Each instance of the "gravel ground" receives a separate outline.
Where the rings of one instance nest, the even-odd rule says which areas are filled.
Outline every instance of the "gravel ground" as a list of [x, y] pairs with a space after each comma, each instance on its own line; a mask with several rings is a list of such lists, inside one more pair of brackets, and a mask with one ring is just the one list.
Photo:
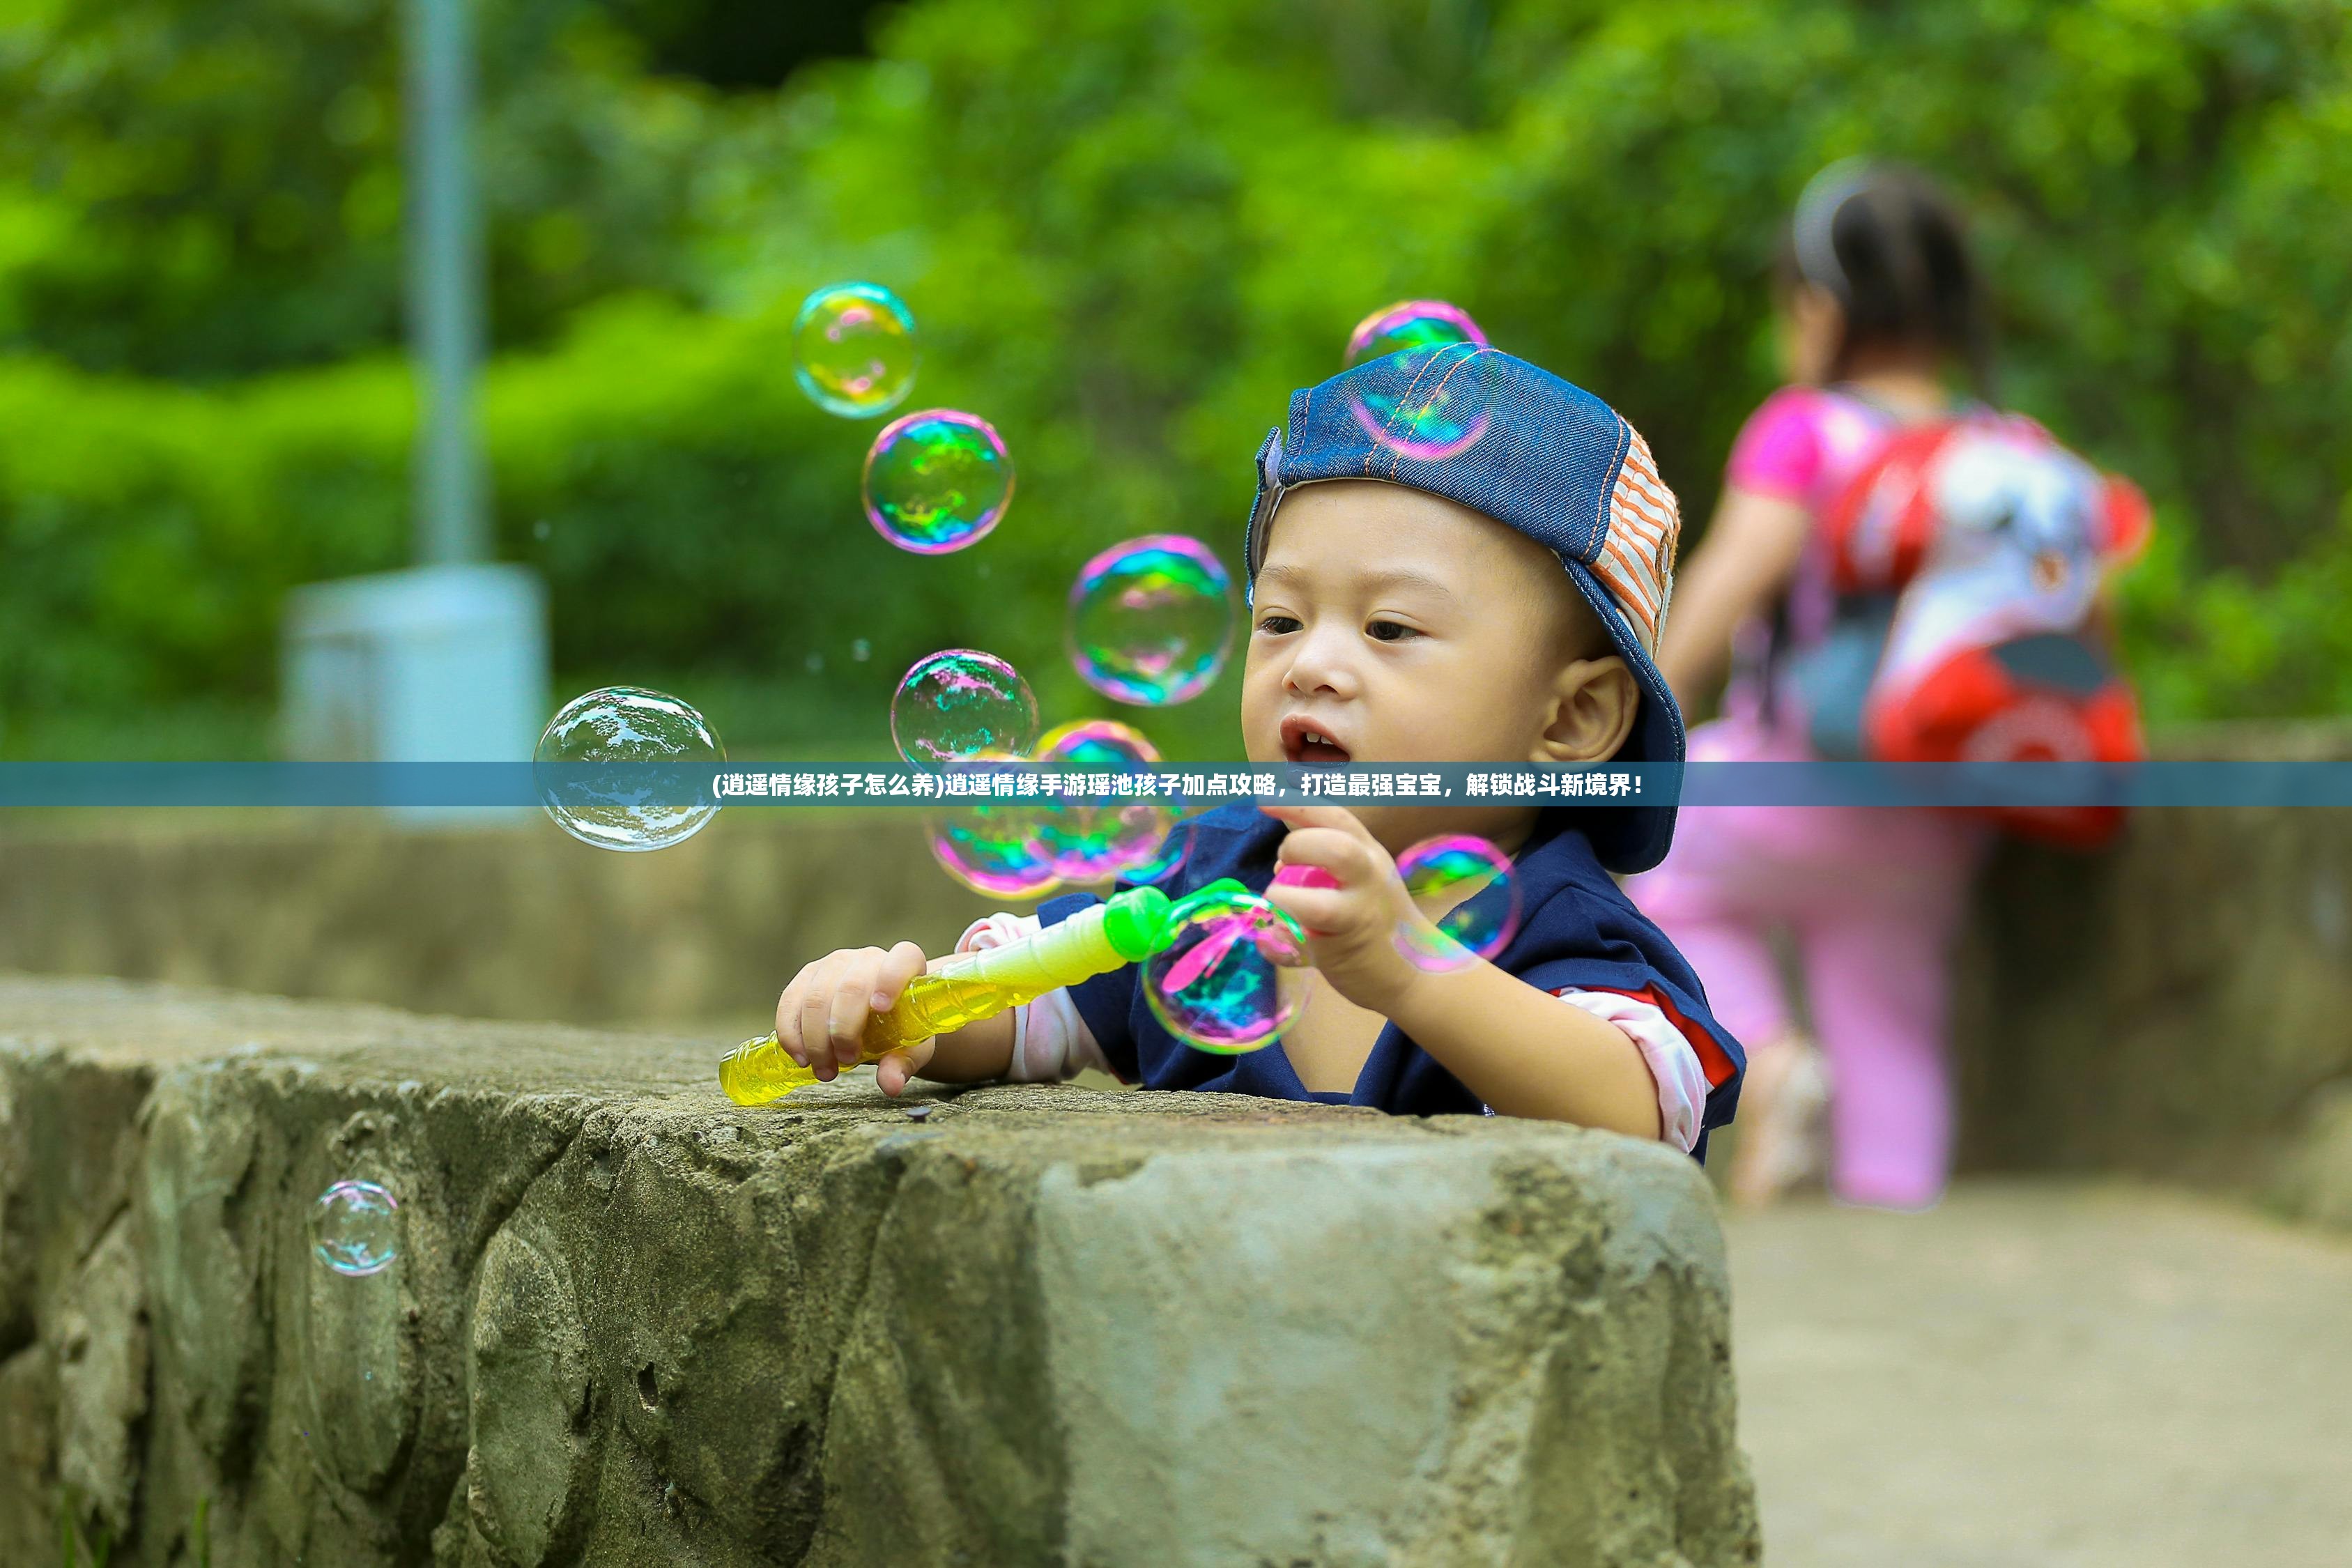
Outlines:
[[2230, 1564], [2233, 1568], [2340, 1568], [2352, 1563], [2352, 1237], [2285, 1226], [2240, 1208], [2135, 1186], [1982, 1181], [1962, 1185], [1935, 1212], [1907, 1216], [1841, 1208], [1815, 1197], [1728, 1221], [1742, 1438], [1756, 1468], [1769, 1563], [1779, 1568], [2089, 1568]]

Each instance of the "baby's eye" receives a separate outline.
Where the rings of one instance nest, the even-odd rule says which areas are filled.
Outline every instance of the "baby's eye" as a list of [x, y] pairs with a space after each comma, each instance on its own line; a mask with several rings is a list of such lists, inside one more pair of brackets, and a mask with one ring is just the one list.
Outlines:
[[1419, 634], [1416, 629], [1393, 620], [1381, 619], [1372, 621], [1366, 627], [1367, 635], [1377, 640], [1396, 642]]
[[1300, 629], [1302, 623], [1294, 617], [1277, 614], [1269, 614], [1259, 621], [1257, 630], [1272, 635], [1284, 635]]

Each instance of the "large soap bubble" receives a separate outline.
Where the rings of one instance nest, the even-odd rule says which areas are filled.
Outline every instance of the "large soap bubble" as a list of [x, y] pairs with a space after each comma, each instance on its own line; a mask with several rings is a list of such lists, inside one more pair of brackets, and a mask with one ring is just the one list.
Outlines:
[[1489, 341], [1472, 318], [1459, 308], [1442, 300], [1418, 300], [1397, 302], [1368, 315], [1353, 331], [1346, 349], [1342, 368], [1404, 350], [1459, 342], [1484, 347]]
[[[949, 805], [929, 815], [927, 837], [935, 860], [954, 880], [984, 896], [1015, 900], [1041, 898], [1059, 886], [1054, 854], [1046, 837], [1046, 824], [1056, 814], [1053, 805], [1036, 797], [991, 796]], [[1019, 759], [990, 752], [971, 762], [955, 763], [955, 771], [1017, 778], [1019, 774], [997, 765]]]
[[1149, 856], [1129, 863], [1120, 869], [1119, 877], [1131, 883], [1159, 884], [1167, 882], [1189, 859], [1195, 836], [1194, 825], [1181, 821], [1173, 825]]
[[1183, 535], [1160, 534], [1130, 540], [1100, 552], [1083, 565], [1069, 595], [1066, 647], [1076, 671], [1095, 689], [1123, 702], [1151, 707], [1181, 703], [1198, 696], [1218, 679], [1231, 650], [1237, 606], [1230, 574], [1216, 555], [1202, 542]]
[[986, 421], [965, 412], [934, 409], [904, 416], [878, 432], [866, 460], [862, 482], [865, 510], [873, 527], [895, 546], [920, 554], [946, 554], [979, 542], [1002, 520], [1014, 490], [1014, 468], [1001, 437]]
[[667, 791], [656, 787], [655, 782], [621, 773], [607, 778], [578, 766], [548, 769], [540, 775], [540, 792], [548, 814], [572, 837], [598, 847], [631, 852], [656, 850], [681, 842], [703, 827], [719, 808], [714, 801], [677, 804], [677, 785], [706, 764], [724, 762], [725, 749], [710, 725], [694, 708], [674, 696], [631, 686], [592, 690], [566, 704], [549, 723], [539, 741], [533, 760], [540, 764], [635, 763], [677, 764], [678, 777]]
[[1490, 842], [1474, 836], [1450, 834], [1416, 843], [1397, 858], [1397, 868], [1409, 894], [1429, 924], [1412, 921], [1400, 928], [1395, 941], [1399, 952], [1418, 967], [1433, 973], [1464, 967], [1477, 959], [1491, 959], [1503, 951], [1518, 929], [1519, 898], [1509, 858]]
[[1307, 994], [1308, 969], [1304, 933], [1294, 921], [1262, 898], [1234, 888], [1213, 886], [1179, 901], [1170, 915], [1171, 944], [1146, 962], [1142, 985], [1148, 1006], [1171, 1034], [1202, 1050], [1227, 1055], [1254, 1051], [1273, 1043], [1293, 1023]]
[[929, 655], [908, 668], [893, 699], [890, 714], [892, 736], [898, 753], [915, 766], [929, 767], [985, 755], [1015, 758], [1026, 756], [1038, 737], [1039, 711], [1032, 689], [1009, 662], [975, 649], [949, 649]]
[[391, 1265], [398, 1254], [400, 1239], [399, 1203], [386, 1188], [373, 1182], [348, 1180], [331, 1184], [313, 1205], [310, 1226], [314, 1256], [330, 1269], [350, 1278], [376, 1274]]
[[1495, 416], [1500, 384], [1490, 350], [1457, 343], [1403, 353], [1395, 357], [1396, 374], [1378, 374], [1371, 384], [1356, 387], [1350, 393], [1349, 409], [1363, 432], [1380, 447], [1400, 458], [1435, 462], [1460, 457], [1485, 437]]
[[[1056, 875], [1066, 881], [1105, 881], [1151, 863], [1160, 854], [1177, 813], [1166, 798], [1153, 795], [1064, 802], [1047, 816], [1043, 831]], [[1161, 759], [1154, 745], [1136, 729], [1113, 720], [1086, 720], [1059, 726], [1039, 741], [1035, 761], [1104, 775], [1151, 773]], [[1172, 864], [1156, 873], [1162, 877], [1174, 868]]]
[[1061, 884], [1032, 832], [1006, 817], [1034, 818], [1038, 815], [1033, 806], [992, 805], [950, 808], [935, 814], [929, 825], [929, 844], [936, 863], [958, 883], [986, 897], [1013, 900], [1041, 899], [1055, 890]]
[[919, 354], [915, 321], [906, 305], [889, 289], [869, 282], [848, 282], [816, 289], [803, 302], [793, 327], [793, 374], [802, 388], [822, 409], [845, 417], [868, 417], [884, 414], [905, 399], [914, 384]]

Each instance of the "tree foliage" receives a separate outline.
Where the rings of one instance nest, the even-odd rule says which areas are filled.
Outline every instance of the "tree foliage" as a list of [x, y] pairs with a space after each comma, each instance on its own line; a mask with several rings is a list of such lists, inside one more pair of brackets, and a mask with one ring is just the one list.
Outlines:
[[[395, 346], [402, 328], [401, 0], [28, 0], [34, 10], [0, 35], [0, 345], [59, 355], [88, 367], [211, 381]], [[621, 288], [678, 288], [680, 220], [716, 109], [707, 93], [638, 70], [638, 47], [587, 0], [488, 0], [476, 13], [480, 106], [477, 159], [491, 222], [492, 318], [504, 342], [542, 338], [571, 310]]]
[[[816, 735], [881, 710], [894, 672], [929, 647], [969, 640], [1014, 657], [1062, 713], [1086, 700], [1059, 656], [1060, 598], [1079, 560], [1118, 537], [1171, 529], [1234, 547], [1256, 444], [1293, 388], [1328, 374], [1354, 319], [1395, 297], [1438, 294], [1469, 308], [1498, 342], [1600, 392], [1646, 432], [1694, 526], [1711, 506], [1730, 434], [1772, 384], [1766, 273], [1777, 226], [1813, 170], [1853, 152], [1906, 157], [1944, 178], [1973, 214], [2002, 330], [2002, 395], [2154, 495], [2165, 542], [2126, 588], [2134, 656], [2159, 718], [2340, 710], [2352, 704], [2352, 26], [2334, 0], [1964, 0], [1927, 7], [1828, 0], [1496, 3], [1464, 0], [927, 0], [890, 14], [872, 59], [813, 64], [778, 90], [723, 97], [644, 72], [624, 14], [557, 0], [488, 0], [485, 130], [505, 354], [491, 374], [488, 417], [505, 552], [540, 564], [553, 586], [560, 664], [581, 678], [719, 671], [777, 693], [784, 726]], [[54, 17], [13, 34], [0, 89], [36, 132], [0, 162], [0, 322], [20, 356], [2, 371], [0, 703], [35, 705], [268, 690], [276, 601], [288, 584], [402, 560], [409, 405], [395, 365], [394, 70], [382, 0], [58, 0]], [[973, 407], [999, 425], [1021, 469], [1011, 519], [979, 549], [934, 561], [896, 555], [858, 518], [856, 473], [870, 428], [819, 416], [791, 386], [782, 329], [809, 287], [851, 276], [898, 288], [924, 324], [921, 404]], [[1230, 748], [1229, 690], [1150, 722], [1181, 747]], [[264, 370], [235, 386], [189, 389], [180, 382]]]

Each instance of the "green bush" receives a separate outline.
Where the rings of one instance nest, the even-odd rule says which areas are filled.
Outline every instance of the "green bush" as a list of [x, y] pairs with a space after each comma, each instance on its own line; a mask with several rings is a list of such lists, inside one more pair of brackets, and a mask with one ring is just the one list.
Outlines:
[[[1696, 531], [1734, 429], [1771, 384], [1765, 275], [1775, 228], [1806, 177], [1830, 158], [1864, 150], [1914, 159], [1946, 178], [1974, 212], [2001, 313], [2005, 397], [2151, 490], [2164, 542], [2126, 586], [2127, 635], [2157, 719], [2342, 710], [2352, 698], [2352, 638], [2339, 608], [2352, 582], [2352, 29], [2333, 0], [1970, 0], [1916, 8], [1813, 0], [1464, 5], [1436, 2], [929, 0], [894, 14], [874, 61], [828, 63], [701, 120], [662, 266], [679, 284], [569, 309], [553, 338], [502, 355], [485, 395], [502, 552], [546, 573], [566, 679], [654, 679], [727, 695], [763, 742], [875, 736], [896, 674], [929, 647], [976, 642], [1021, 662], [1056, 718], [1090, 705], [1059, 654], [1061, 595], [1083, 556], [1122, 536], [1167, 529], [1201, 534], [1232, 557], [1252, 484], [1248, 458], [1291, 389], [1329, 373], [1352, 321], [1391, 298], [1436, 293], [1470, 308], [1499, 342], [1597, 390], [1645, 430]], [[26, 710], [268, 694], [277, 603], [289, 584], [404, 560], [409, 393], [397, 365], [373, 360], [200, 392], [22, 359], [0, 368], [0, 703]], [[856, 477], [872, 427], [819, 415], [791, 383], [782, 328], [810, 286], [869, 276], [902, 290], [926, 332], [918, 404], [972, 407], [1003, 431], [1021, 474], [1009, 521], [978, 549], [932, 560], [891, 552], [859, 518]], [[1144, 721], [1173, 750], [1229, 750], [1232, 681], [1195, 706]]]
[[[692, 315], [657, 300], [611, 301], [550, 353], [501, 359], [484, 386], [484, 428], [499, 491], [500, 553], [536, 565], [552, 590], [556, 662], [573, 687], [621, 680], [664, 685], [706, 704], [723, 731], [768, 746], [846, 742], [860, 752], [886, 747], [888, 696], [907, 664], [936, 647], [974, 643], [1000, 650], [1031, 672], [1055, 719], [1110, 708], [1085, 692], [1060, 655], [1062, 597], [1078, 558], [1020, 491], [999, 543], [934, 560], [893, 550], [862, 517], [858, 472], [874, 426], [824, 416], [798, 392], [784, 358], [790, 311], [741, 319]], [[220, 700], [264, 704], [273, 689], [278, 610], [287, 589], [306, 582], [399, 567], [410, 555], [406, 460], [415, 412], [406, 368], [389, 361], [266, 379], [224, 394], [86, 375], [47, 364], [0, 362], [0, 419], [13, 434], [0, 452], [0, 551], [28, 567], [0, 583], [0, 710], [79, 738], [89, 714]], [[1231, 717], [1212, 700], [1153, 731], [1196, 752], [1222, 750]], [[1018, 457], [1024, 426], [1005, 429]]]
[[0, 584], [0, 706], [19, 710], [132, 704], [214, 693], [256, 696], [269, 689], [274, 622], [284, 588], [314, 577], [394, 565], [401, 561], [409, 397], [404, 371], [389, 363], [358, 365], [214, 395], [168, 384], [91, 376], [42, 362], [0, 362], [0, 488], [7, 573]]

